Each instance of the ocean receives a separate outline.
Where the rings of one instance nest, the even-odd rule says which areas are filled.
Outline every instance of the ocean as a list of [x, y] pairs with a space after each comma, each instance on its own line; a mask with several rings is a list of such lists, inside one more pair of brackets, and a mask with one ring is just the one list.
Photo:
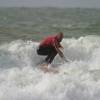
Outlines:
[[[100, 100], [100, 9], [78, 8], [27, 8], [23, 7], [19, 8], [15, 8], [0, 8], [0, 100]], [[39, 67], [38, 62], [39, 62], [46, 58], [38, 55], [37, 56], [36, 50], [41, 40], [47, 36], [57, 34], [55, 33], [62, 32], [64, 33], [64, 38], [61, 43], [65, 49], [62, 50], [66, 58], [70, 60], [70, 62], [65, 62], [57, 55], [53, 62], [53, 66], [54, 64], [60, 73], [48, 73], [50, 72], [44, 73]]]

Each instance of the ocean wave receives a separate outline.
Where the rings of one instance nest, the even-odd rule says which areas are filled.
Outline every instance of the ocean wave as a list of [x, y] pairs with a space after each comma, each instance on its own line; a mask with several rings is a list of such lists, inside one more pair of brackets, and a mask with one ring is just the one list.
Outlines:
[[38, 66], [37, 63], [43, 59], [45, 57], [41, 57], [36, 54], [36, 50], [38, 46], [39, 42], [25, 41], [21, 40], [13, 41], [10, 43], [0, 45], [0, 96], [0, 100], [75, 100], [99, 100], [100, 98], [100, 62], [99, 64], [100, 56], [100, 37], [98, 36], [84, 36], [86, 37], [81, 37], [77, 39], [75, 38], [64, 38], [61, 44], [65, 47], [63, 51], [66, 58], [71, 60], [72, 61], [67, 63], [62, 61], [58, 55], [56, 57], [53, 63], [54, 64], [60, 63], [61, 64], [57, 67], [59, 71], [60, 72], [56, 74], [47, 72], [48, 73], [44, 73]]

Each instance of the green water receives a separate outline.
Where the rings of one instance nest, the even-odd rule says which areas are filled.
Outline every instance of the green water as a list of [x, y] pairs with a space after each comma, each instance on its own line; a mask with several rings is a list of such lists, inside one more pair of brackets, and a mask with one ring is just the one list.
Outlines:
[[88, 35], [100, 35], [100, 9], [89, 9], [71, 8], [66, 8], [62, 9], [54, 8], [0, 8], [0, 41], [1, 43], [4, 42], [12, 41], [17, 39], [21, 39], [28, 40], [33, 39], [36, 41], [40, 40], [48, 35], [53, 34], [54, 34], [60, 31], [64, 32], [65, 37], [78, 37]]

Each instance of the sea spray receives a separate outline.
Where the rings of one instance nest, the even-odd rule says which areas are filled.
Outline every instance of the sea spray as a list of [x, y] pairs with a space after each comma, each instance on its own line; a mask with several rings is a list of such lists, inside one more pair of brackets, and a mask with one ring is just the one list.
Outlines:
[[100, 51], [100, 37], [98, 36], [84, 36], [86, 37], [81, 37], [77, 39], [75, 38], [65, 38], [62, 42], [63, 47], [64, 45], [64, 49], [63, 51], [66, 58], [71, 60], [73, 62], [64, 63], [57, 54], [56, 58], [55, 58], [53, 63], [54, 65], [58, 64], [57, 68], [59, 69], [59, 73], [53, 74], [55, 73], [45, 73], [41, 70], [37, 64], [40, 60], [45, 58], [46, 57], [41, 57], [37, 55], [36, 50], [38, 46], [38, 42], [27, 41], [19, 40], [13, 41], [10, 43], [0, 45], [0, 100], [99, 100], [100, 98], [100, 63], [99, 65], [100, 54], [99, 49]]

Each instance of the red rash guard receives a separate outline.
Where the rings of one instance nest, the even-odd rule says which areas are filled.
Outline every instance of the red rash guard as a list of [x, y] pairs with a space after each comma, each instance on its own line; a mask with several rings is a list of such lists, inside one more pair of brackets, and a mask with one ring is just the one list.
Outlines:
[[50, 36], [46, 38], [40, 43], [40, 47], [54, 47], [55, 42], [56, 43], [59, 44], [59, 47], [62, 47], [58, 41], [56, 37], [57, 36]]

